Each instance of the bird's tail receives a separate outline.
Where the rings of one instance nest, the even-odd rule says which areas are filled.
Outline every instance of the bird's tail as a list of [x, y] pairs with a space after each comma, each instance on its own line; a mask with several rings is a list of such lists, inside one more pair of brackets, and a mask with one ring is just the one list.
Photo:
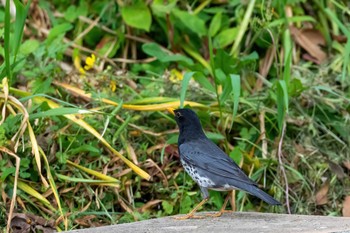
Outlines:
[[263, 191], [257, 187], [252, 185], [248, 186], [250, 187], [246, 187], [245, 191], [246, 191], [255, 196], [259, 198], [267, 203], [271, 205], [281, 205], [281, 203], [276, 200], [268, 194]]

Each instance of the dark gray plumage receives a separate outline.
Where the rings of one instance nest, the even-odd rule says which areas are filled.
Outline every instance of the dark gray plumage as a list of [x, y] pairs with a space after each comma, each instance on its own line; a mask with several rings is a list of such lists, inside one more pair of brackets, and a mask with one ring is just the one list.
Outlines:
[[[174, 111], [176, 121], [179, 127], [180, 132], [178, 142], [180, 158], [182, 164], [185, 170], [196, 182], [200, 186], [204, 199], [208, 199], [209, 196], [208, 189], [223, 191], [228, 191], [236, 189], [245, 191], [255, 196], [272, 205], [280, 205], [280, 203], [269, 195], [257, 187], [257, 184], [248, 177], [231, 158], [224, 153], [220, 148], [207, 138], [203, 131], [199, 120], [195, 112], [189, 109], [178, 109]], [[191, 217], [193, 214], [191, 211]]]

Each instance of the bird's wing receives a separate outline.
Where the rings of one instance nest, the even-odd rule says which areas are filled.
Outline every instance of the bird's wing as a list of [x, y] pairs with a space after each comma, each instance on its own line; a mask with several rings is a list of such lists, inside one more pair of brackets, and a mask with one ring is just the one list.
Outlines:
[[240, 168], [232, 159], [221, 150], [218, 146], [208, 139], [201, 139], [183, 143], [179, 147], [181, 158], [188, 163], [196, 167], [200, 167], [210, 173], [216, 174], [216, 175], [231, 179], [251, 185], [256, 186], [256, 183], [251, 180]]

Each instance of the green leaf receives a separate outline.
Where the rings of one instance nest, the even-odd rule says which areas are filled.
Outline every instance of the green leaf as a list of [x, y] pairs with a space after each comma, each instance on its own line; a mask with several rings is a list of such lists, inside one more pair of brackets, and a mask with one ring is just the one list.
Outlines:
[[144, 1], [139, 1], [135, 4], [133, 4], [128, 6], [124, 6], [121, 10], [121, 14], [123, 19], [126, 24], [132, 27], [145, 30], [148, 32], [150, 29], [151, 24], [152, 20], [150, 11]]
[[[234, 120], [237, 113], [239, 101], [241, 89], [240, 76], [235, 74], [232, 74], [230, 75], [232, 88], [233, 96], [232, 95], [233, 103], [233, 120]], [[235, 121], [232, 121], [232, 125], [233, 123]]]
[[[220, 193], [221, 192], [211, 191], [210, 192], [210, 201], [214, 204], [217, 209], [220, 209], [222, 207], [224, 199], [223, 201], [223, 199]], [[229, 193], [225, 195], [230, 195]]]
[[213, 18], [210, 24], [209, 29], [209, 35], [212, 37], [216, 35], [219, 30], [221, 26], [222, 12], [218, 12]]
[[76, 17], [80, 16], [75, 13], [77, 13], [76, 6], [72, 5], [70, 5], [66, 10], [64, 14], [64, 17], [67, 21], [72, 22], [76, 19], [78, 18]]
[[204, 88], [214, 93], [215, 93], [215, 89], [214, 87], [208, 79], [208, 78], [201, 73], [198, 72], [194, 75], [194, 79]]
[[222, 134], [218, 133], [211, 132], [207, 132], [206, 135], [209, 139], [215, 141], [224, 140], [225, 138]]
[[185, 198], [182, 199], [180, 205], [180, 213], [183, 214], [187, 214], [191, 209], [192, 204], [192, 200], [191, 197], [186, 195]]
[[162, 206], [166, 214], [172, 214], [173, 210], [173, 205], [167, 201], [162, 201]]
[[233, 42], [237, 36], [239, 30], [237, 29], [239, 28], [231, 28], [224, 30], [218, 34], [215, 38], [214, 42], [215, 43], [213, 44], [218, 46], [216, 47], [223, 48], [233, 43]]
[[38, 48], [40, 44], [38, 40], [34, 40], [28, 39], [30, 40], [25, 40], [23, 44], [21, 45], [20, 49], [20, 53], [24, 55], [28, 55], [32, 53]]
[[63, 37], [65, 33], [73, 28], [73, 25], [69, 23], [63, 23], [58, 25], [57, 25], [51, 29], [48, 35], [47, 39], [47, 43], [49, 44], [55, 39], [59, 36], [61, 36]]
[[281, 133], [282, 127], [283, 129], [283, 124], [285, 116], [285, 113], [288, 112], [288, 93], [286, 83], [284, 80], [279, 80], [277, 84], [277, 115], [278, 125]]
[[188, 13], [189, 12], [178, 10], [179, 9], [174, 9], [172, 12], [176, 18], [180, 20], [184, 25], [185, 26], [192, 31], [200, 36], [203, 36], [207, 34], [207, 30], [204, 21], [196, 15]]
[[165, 14], [169, 14], [174, 7], [176, 7], [176, 1], [168, 2], [167, 3], [162, 0], [160, 1], [154, 0], [156, 1], [152, 1], [151, 8], [153, 13], [158, 16], [165, 16]]
[[4, 181], [10, 174], [14, 174], [16, 169], [15, 167], [8, 167], [10, 168], [6, 168], [2, 169], [2, 173], [0, 179], [2, 181]]
[[180, 108], [183, 108], [183, 103], [184, 105], [186, 91], [190, 80], [195, 72], [186, 72], [183, 79], [181, 84], [180, 101]]
[[30, 115], [30, 120], [43, 117], [54, 116], [60, 116], [68, 114], [81, 114], [92, 113], [92, 112], [87, 110], [76, 108], [67, 108], [61, 107], [63, 108], [57, 108], [51, 109], [46, 111], [33, 114]]
[[162, 62], [182, 62], [180, 61], [187, 63], [187, 65], [192, 65], [194, 64], [192, 60], [192, 59], [180, 54], [170, 54], [165, 51], [156, 43], [147, 43], [142, 46], [142, 50], [147, 54], [155, 57]]
[[58, 158], [58, 163], [61, 164], [66, 164], [67, 162], [67, 158], [68, 160], [69, 156], [67, 153], [57, 152], [56, 155], [57, 160]]
[[235, 147], [234, 148], [231, 152], [230, 151], [229, 157], [234, 160], [237, 164], [240, 164], [243, 158], [243, 153], [242, 155], [241, 148], [237, 146]]
[[224, 84], [226, 81], [227, 76], [226, 75], [223, 71], [223, 70], [218, 68], [218, 69], [215, 70], [215, 74], [216, 80], [219, 84]]
[[[31, 1], [28, 1], [25, 7], [19, 0], [15, 0], [14, 2], [16, 7], [16, 17], [14, 31], [14, 37], [11, 42], [11, 43], [14, 47], [11, 48], [14, 49], [14, 54], [12, 54], [16, 57], [18, 50], [20, 47], [23, 33], [24, 29], [25, 22]], [[15, 57], [13, 62], [15, 62]]]

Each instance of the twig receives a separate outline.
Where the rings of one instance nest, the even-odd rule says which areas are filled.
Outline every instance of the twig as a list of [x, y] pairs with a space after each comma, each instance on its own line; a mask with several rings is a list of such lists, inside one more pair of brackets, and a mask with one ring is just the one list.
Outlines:
[[285, 182], [285, 187], [286, 199], [286, 203], [288, 214], [291, 214], [289, 199], [289, 190], [288, 181], [285, 170], [283, 165], [282, 158], [282, 148], [283, 140], [285, 133], [286, 124], [284, 121], [282, 131], [279, 142], [278, 147], [278, 157], [280, 168], [284, 178]]
[[267, 144], [266, 137], [265, 120], [265, 112], [266, 111], [262, 110], [259, 115], [260, 127], [261, 136], [262, 146], [262, 156], [264, 159], [267, 158]]
[[6, 232], [10, 232], [10, 227], [13, 215], [13, 212], [16, 200], [17, 189], [17, 185], [19, 173], [20, 163], [20, 159], [16, 154], [4, 147], [0, 147], [0, 151], [1, 151], [8, 154], [16, 159], [16, 166], [14, 184], [12, 198], [9, 211], [7, 225]]

